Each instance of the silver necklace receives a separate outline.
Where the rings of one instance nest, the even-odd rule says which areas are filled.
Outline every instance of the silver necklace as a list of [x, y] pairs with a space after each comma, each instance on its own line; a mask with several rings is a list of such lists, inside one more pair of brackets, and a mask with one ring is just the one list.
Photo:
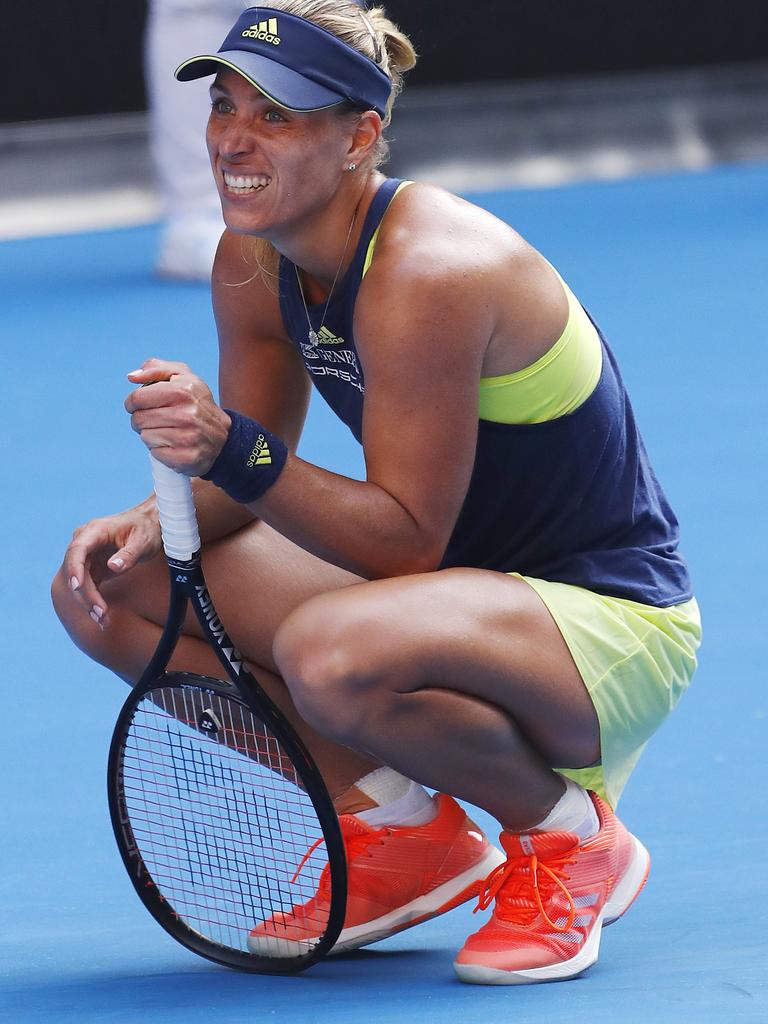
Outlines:
[[320, 325], [316, 332], [312, 325], [304, 293], [298, 266], [294, 264], [296, 276], [308, 324], [308, 345], [313, 348], [319, 344], [319, 332], [324, 326], [326, 317], [346, 254], [360, 204], [358, 202], [350, 224], [344, 247], [324, 309]]

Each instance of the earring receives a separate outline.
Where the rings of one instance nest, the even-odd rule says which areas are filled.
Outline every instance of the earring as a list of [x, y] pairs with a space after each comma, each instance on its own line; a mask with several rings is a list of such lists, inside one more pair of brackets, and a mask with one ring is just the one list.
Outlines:
[[356, 163], [350, 163], [348, 166], [348, 171], [353, 172], [355, 171], [357, 167]]

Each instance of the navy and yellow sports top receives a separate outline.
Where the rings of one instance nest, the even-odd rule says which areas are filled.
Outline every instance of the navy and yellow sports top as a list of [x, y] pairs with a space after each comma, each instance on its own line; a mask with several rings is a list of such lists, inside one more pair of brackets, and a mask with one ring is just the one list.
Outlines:
[[[509, 572], [576, 585], [604, 594], [665, 608], [692, 597], [687, 567], [678, 550], [678, 523], [652, 471], [615, 359], [602, 334], [566, 288], [572, 313], [562, 338], [534, 366], [509, 377], [482, 379], [478, 437], [472, 476], [462, 508], [440, 567], [467, 566]], [[315, 387], [360, 442], [365, 394], [364, 371], [355, 346], [353, 324], [355, 301], [381, 221], [401, 181], [387, 178], [371, 203], [354, 258], [332, 297], [322, 326], [324, 303], [309, 307], [309, 316], [320, 337], [317, 345], [309, 345], [307, 319], [294, 264], [282, 257], [280, 265], [280, 304], [286, 331], [300, 351]], [[499, 396], [544, 379], [556, 360], [574, 360], [567, 377], [577, 383], [576, 400], [525, 418], [498, 415]]]

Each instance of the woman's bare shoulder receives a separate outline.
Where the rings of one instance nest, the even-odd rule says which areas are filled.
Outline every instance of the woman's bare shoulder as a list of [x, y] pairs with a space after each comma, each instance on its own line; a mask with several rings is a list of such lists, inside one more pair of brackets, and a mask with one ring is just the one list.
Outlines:
[[468, 284], [502, 276], [508, 284], [516, 278], [523, 280], [530, 269], [547, 262], [513, 227], [479, 206], [438, 186], [414, 181], [396, 196], [382, 223], [377, 240], [374, 259], [389, 268], [390, 272], [426, 274], [431, 277], [444, 275], [448, 281], [455, 280], [457, 273], [465, 278]]
[[409, 295], [415, 289], [429, 296], [429, 301], [454, 310], [464, 305], [474, 310], [476, 318], [488, 326], [488, 335], [482, 343], [493, 362], [484, 368], [502, 366], [498, 372], [511, 372], [536, 360], [561, 334], [569, 309], [561, 283], [547, 260], [512, 227], [479, 206], [432, 185], [415, 183], [399, 193], [383, 221], [370, 274], [369, 290], [373, 301], [390, 294]]

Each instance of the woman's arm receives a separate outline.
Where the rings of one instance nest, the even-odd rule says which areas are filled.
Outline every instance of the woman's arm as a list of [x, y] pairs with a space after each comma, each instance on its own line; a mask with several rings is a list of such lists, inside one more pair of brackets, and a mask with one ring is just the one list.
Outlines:
[[[247, 508], [290, 539], [319, 557], [368, 579], [435, 570], [440, 563], [454, 527], [470, 481], [477, 441], [479, 380], [490, 342], [499, 332], [500, 296], [515, 268], [484, 253], [481, 239], [471, 246], [461, 232], [446, 232], [444, 220], [436, 227], [407, 232], [406, 244], [391, 230], [391, 245], [380, 239], [375, 260], [358, 294], [354, 335], [366, 378], [363, 435], [367, 480], [356, 481], [309, 464], [290, 452], [275, 483]], [[205, 429], [205, 415], [198, 416], [199, 449], [186, 451], [173, 436], [160, 437], [162, 460], [193, 477], [207, 473], [219, 453]], [[172, 387], [160, 384], [157, 397], [139, 393], [136, 400], [152, 413], [134, 413], [134, 425], [150, 448], [158, 442], [157, 417], [165, 400], [163, 389]], [[516, 308], [503, 319], [523, 323], [542, 298], [524, 272], [516, 283]], [[280, 421], [276, 418], [262, 424], [280, 437]], [[516, 351], [520, 342], [512, 336], [511, 345]]]
[[[276, 482], [247, 508], [293, 541], [324, 559], [369, 579], [433, 570], [441, 560], [466, 493], [474, 460], [477, 426], [478, 383], [484, 350], [491, 332], [490, 312], [478, 298], [460, 255], [452, 262], [378, 258], [359, 295], [355, 326], [356, 340], [366, 377], [363, 439], [368, 478], [362, 483], [319, 468], [290, 453]], [[130, 395], [126, 406], [133, 412], [133, 426], [161, 460], [193, 477], [208, 472], [222, 443], [212, 435], [226, 435], [230, 420], [210, 399], [199, 399], [206, 385], [189, 371], [158, 362], [154, 369], [158, 378], [174, 374], [173, 380]], [[242, 409], [277, 434], [291, 425], [274, 406], [270, 422], [261, 421], [262, 409], [251, 403]], [[196, 410], [186, 401], [190, 393], [199, 404]]]
[[385, 577], [432, 570], [439, 567], [466, 495], [475, 459], [478, 423], [479, 377], [487, 372], [508, 373], [529, 365], [546, 352], [561, 333], [568, 312], [561, 285], [545, 261], [510, 228], [481, 211], [438, 190], [412, 186], [387, 216], [376, 249], [376, 257], [358, 293], [354, 333], [366, 380], [363, 426], [366, 480], [362, 483], [331, 474], [290, 457], [279, 479], [253, 507], [270, 524], [308, 550], [365, 578]]
[[280, 478], [251, 509], [299, 545], [321, 557], [366, 578], [387, 577], [436, 569], [447, 545], [469, 483], [476, 447], [478, 386], [483, 353], [491, 328], [488, 315], [477, 303], [467, 301], [467, 285], [459, 267], [415, 268], [399, 260], [371, 271], [358, 304], [355, 329], [358, 350], [365, 370], [366, 388], [363, 427], [366, 479], [363, 483], [328, 472], [290, 455]]

